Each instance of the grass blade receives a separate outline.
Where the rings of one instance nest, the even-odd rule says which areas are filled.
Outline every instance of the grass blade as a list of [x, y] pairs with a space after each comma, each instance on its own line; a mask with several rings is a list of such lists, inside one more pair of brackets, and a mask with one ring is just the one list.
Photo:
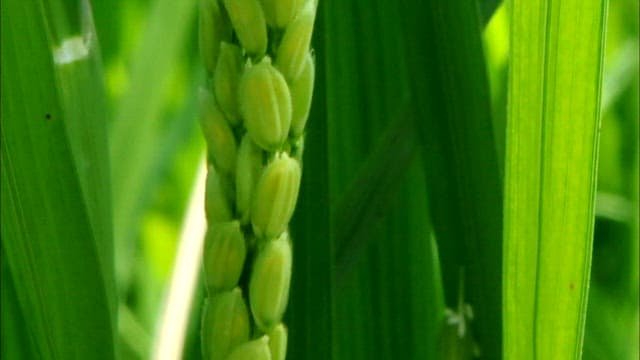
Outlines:
[[[385, 215], [385, 210], [393, 196], [405, 182], [400, 181], [403, 175], [409, 168], [410, 163], [418, 149], [415, 145], [415, 121], [410, 118], [411, 114], [405, 109], [384, 131], [384, 136], [376, 141], [375, 150], [369, 155], [359, 171], [357, 176], [336, 206], [334, 217], [335, 228], [336, 266], [338, 273], [344, 274], [349, 270], [340, 268], [353, 265], [354, 261], [361, 255], [371, 237], [373, 229], [369, 224], [374, 223], [373, 219], [378, 219]], [[500, 5], [500, 1], [488, 0], [481, 2], [481, 6], [485, 27]], [[499, 127], [494, 126], [495, 130], [504, 129], [504, 123]], [[504, 151], [503, 145], [498, 147], [500, 153]], [[345, 278], [341, 276], [338, 281]]]
[[[81, 92], [88, 101], [99, 103], [102, 73], [95, 62], [95, 47], [82, 25], [85, 20], [79, 10], [88, 3], [72, 2], [2, 1], [2, 94], [1, 142], [2, 146], [2, 251], [10, 270], [20, 311], [36, 356], [44, 359], [67, 358], [114, 358], [115, 292], [113, 281], [112, 247], [108, 180], [93, 178], [108, 172], [104, 123], [76, 94]], [[77, 137], [90, 134], [96, 138], [85, 142]]]
[[447, 306], [457, 309], [459, 274], [462, 268], [465, 272], [465, 300], [473, 307], [476, 317], [472, 325], [483, 357], [492, 359], [501, 357], [501, 286], [502, 190], [498, 159], [492, 126], [489, 91], [481, 40], [481, 27], [475, 2], [429, 2], [427, 6], [421, 1], [403, 0], [402, 13], [406, 16], [403, 24], [408, 67], [410, 72], [414, 108], [417, 114], [417, 124], [429, 192], [430, 212], [439, 247], [443, 281]]
[[[424, 183], [424, 169], [411, 160], [411, 141], [401, 137], [413, 128], [413, 109], [406, 109], [408, 94], [408, 73], [404, 62], [401, 25], [405, 15], [396, 3], [377, 1], [323, 2], [326, 16], [325, 49], [329, 171], [329, 193], [331, 201], [332, 236], [337, 264], [332, 270], [334, 282], [333, 359], [397, 358], [402, 359], [435, 358], [434, 350], [443, 313], [442, 293], [436, 253], [432, 243]], [[394, 155], [398, 155], [392, 167], [385, 168], [378, 161], [388, 164], [394, 160]]]
[[[86, 0], [77, 0], [67, 16], [72, 25], [67, 28], [61, 15], [51, 11], [48, 17], [58, 32], [67, 31], [73, 34], [83, 34], [89, 52], [85, 59], [55, 66], [57, 88], [64, 115], [64, 121], [70, 145], [91, 225], [98, 248], [102, 273], [109, 288], [115, 287], [112, 211], [111, 194], [104, 189], [110, 189], [110, 164], [107, 141], [107, 117], [102, 64], [90, 3]], [[111, 309], [112, 321], [116, 321], [116, 293], [108, 292]], [[56, 52], [60, 55], [60, 47]]]
[[336, 251], [335, 260], [335, 266], [338, 276], [336, 280], [338, 288], [345, 285], [348, 273], [360, 256], [364, 254], [368, 241], [373, 237], [380, 219], [386, 215], [403, 182], [404, 176], [415, 157], [417, 145], [413, 130], [413, 119], [404, 110], [389, 127], [373, 152], [369, 157], [355, 180], [341, 199], [335, 210], [334, 217]]
[[4, 253], [0, 254], [1, 269], [0, 276], [2, 283], [1, 302], [2, 300], [1, 317], [2, 345], [0, 349], [0, 356], [4, 359], [18, 359], [35, 358], [34, 347], [31, 342], [33, 339], [29, 336], [25, 321], [21, 311], [15, 287], [9, 266]]
[[[318, 56], [316, 60], [316, 79], [311, 112], [307, 123], [303, 164], [303, 173], [297, 208], [291, 222], [291, 228], [293, 248], [293, 268], [289, 301], [285, 322], [289, 327], [289, 341], [287, 359], [332, 359], [332, 303], [331, 270], [333, 266], [331, 255], [328, 168], [328, 133], [326, 113], [326, 87], [325, 38], [314, 35], [312, 46]], [[325, 16], [323, 9], [325, 2], [320, 0], [313, 34], [322, 34], [324, 30]]]
[[506, 146], [504, 296], [505, 357], [523, 359], [577, 359], [581, 356], [593, 233], [595, 181], [598, 138], [603, 41], [606, 7], [606, 0], [575, 1], [571, 0], [531, 2], [515, 0], [512, 4], [511, 62], [509, 88], [509, 107]]

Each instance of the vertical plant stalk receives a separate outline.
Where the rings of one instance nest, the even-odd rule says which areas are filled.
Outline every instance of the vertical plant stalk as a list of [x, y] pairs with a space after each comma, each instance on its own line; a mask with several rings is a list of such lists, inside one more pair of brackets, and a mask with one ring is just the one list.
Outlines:
[[199, 93], [201, 125], [207, 143], [208, 167], [205, 195], [205, 211], [208, 224], [203, 253], [204, 278], [207, 291], [202, 317], [202, 351], [205, 359], [264, 359], [285, 360], [288, 331], [282, 321], [288, 300], [292, 263], [292, 252], [288, 226], [296, 205], [301, 179], [305, 124], [309, 114], [314, 82], [314, 62], [310, 46], [317, 5], [315, 0], [200, 0], [200, 51], [207, 73], [207, 85]]
[[502, 183], [490, 105], [490, 93], [487, 78], [476, 2], [464, 1], [428, 1], [400, 0], [401, 12], [406, 15], [403, 24], [407, 66], [411, 76], [410, 83], [417, 119], [417, 125], [429, 194], [430, 218], [437, 238], [445, 300], [448, 307], [455, 308], [459, 299], [457, 286], [460, 267], [465, 269], [465, 299], [473, 308], [475, 317], [468, 335], [476, 339], [483, 358], [500, 359], [502, 334], [501, 319], [502, 250]]

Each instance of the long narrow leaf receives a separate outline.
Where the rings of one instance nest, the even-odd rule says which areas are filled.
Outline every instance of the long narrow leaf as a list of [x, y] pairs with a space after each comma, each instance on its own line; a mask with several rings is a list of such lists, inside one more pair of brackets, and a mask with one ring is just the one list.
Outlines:
[[[306, 130], [302, 180], [297, 208], [291, 223], [293, 250], [293, 266], [290, 299], [285, 322], [289, 327], [289, 341], [287, 357], [291, 359], [332, 359], [332, 295], [331, 274], [333, 265], [330, 236], [328, 167], [329, 163], [327, 155], [328, 138], [326, 114], [326, 95], [324, 91], [326, 87], [325, 38], [316, 35], [313, 40], [313, 47], [318, 55], [316, 59], [316, 79], [312, 107]], [[322, 35], [325, 19], [323, 8], [325, 1], [320, 0], [314, 32]]]
[[20, 307], [15, 287], [9, 266], [4, 253], [0, 254], [1, 269], [0, 276], [2, 283], [2, 290], [1, 295], [2, 307], [0, 308], [1, 316], [2, 345], [0, 348], [0, 356], [4, 359], [16, 359], [35, 358], [34, 351], [35, 347], [31, 344], [33, 339], [29, 337], [27, 328]]
[[481, 28], [476, 2], [458, 1], [434, 1], [402, 0], [402, 5], [406, 57], [411, 76], [411, 86], [429, 195], [431, 217], [438, 242], [446, 302], [450, 308], [457, 308], [460, 270], [464, 271], [465, 302], [471, 305], [476, 315], [471, 327], [479, 343], [480, 352], [484, 358], [495, 359], [500, 357], [501, 345], [501, 288], [502, 188], [491, 115], [489, 91], [481, 39]]
[[504, 298], [505, 358], [522, 359], [579, 359], [581, 354], [593, 234], [595, 181], [598, 140], [602, 55], [606, 0], [562, 0], [530, 1], [514, 0], [512, 4], [511, 62], [509, 86], [509, 107], [506, 145], [505, 222], [504, 269], [505, 275]]
[[[83, 32], [80, 2], [7, 0], [2, 2], [2, 117], [1, 128], [2, 160], [2, 250], [8, 264], [21, 315], [35, 353], [38, 358], [49, 359], [79, 358], [110, 359], [114, 356], [115, 291], [112, 280], [113, 272], [108, 180], [93, 178], [108, 173], [105, 125], [97, 114], [90, 111], [79, 94], [99, 106], [101, 72], [93, 64], [96, 47], [92, 33]], [[95, 138], [84, 141], [77, 137], [89, 135]]]
[[[97, 246], [103, 275], [109, 288], [115, 288], [113, 236], [111, 193], [106, 190], [111, 188], [110, 169], [107, 141], [107, 117], [102, 65], [98, 41], [93, 23], [92, 9], [88, 0], [76, 0], [66, 3], [71, 9], [65, 14], [53, 12], [45, 13], [50, 22], [59, 33], [66, 32], [73, 35], [56, 45], [54, 59], [59, 63], [55, 67], [58, 98], [62, 106], [64, 122], [87, 210]], [[81, 34], [87, 51], [86, 56], [73, 61], [72, 55], [80, 56], [82, 47], [74, 54], [71, 41], [79, 41]], [[116, 293], [108, 292], [113, 323], [116, 319]], [[50, 3], [60, 5], [60, 1], [51, 1]]]
[[406, 17], [396, 2], [361, 0], [325, 2], [325, 48], [328, 133], [329, 177], [332, 218], [332, 242], [335, 248], [334, 288], [333, 359], [410, 359], [435, 358], [435, 345], [443, 313], [442, 290], [436, 252], [431, 242], [432, 236], [424, 185], [424, 169], [416, 161], [412, 163], [413, 109], [407, 106], [408, 78], [402, 39], [402, 25]]
[[334, 217], [336, 252], [335, 258], [336, 270], [339, 275], [336, 280], [339, 287], [346, 284], [347, 274], [364, 251], [369, 241], [378, 229], [379, 220], [387, 214], [392, 201], [403, 183], [402, 175], [406, 173], [415, 157], [417, 145], [413, 130], [413, 120], [405, 110], [394, 120], [377, 146], [359, 172], [357, 177], [345, 194], [336, 208]]

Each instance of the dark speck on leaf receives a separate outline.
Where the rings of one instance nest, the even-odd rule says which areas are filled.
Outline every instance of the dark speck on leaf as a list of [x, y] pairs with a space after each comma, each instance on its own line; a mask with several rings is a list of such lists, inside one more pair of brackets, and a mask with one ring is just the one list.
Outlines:
[[45, 115], [46, 120], [51, 120], [52, 118], [51, 114], [47, 113]]

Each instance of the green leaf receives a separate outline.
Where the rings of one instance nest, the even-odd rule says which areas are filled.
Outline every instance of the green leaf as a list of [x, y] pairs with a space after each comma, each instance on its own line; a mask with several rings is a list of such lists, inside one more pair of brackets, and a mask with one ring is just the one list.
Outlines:
[[581, 357], [593, 233], [597, 157], [604, 25], [606, 10], [606, 0], [579, 0], [533, 2], [516, 0], [512, 4], [511, 59], [506, 147], [504, 280], [504, 331], [505, 337], [504, 358], [531, 359], [577, 359]]
[[491, 117], [489, 90], [482, 49], [480, 24], [475, 2], [433, 1], [426, 5], [416, 0], [402, 0], [405, 52], [411, 78], [411, 88], [428, 188], [430, 211], [439, 249], [446, 303], [451, 308], [457, 308], [459, 273], [464, 270], [465, 302], [471, 305], [475, 314], [472, 331], [477, 338], [482, 356], [491, 359], [501, 357], [501, 290], [502, 185]]
[[413, 130], [413, 121], [405, 107], [402, 112], [390, 125], [374, 150], [370, 155], [355, 179], [337, 205], [333, 217], [335, 232], [335, 268], [338, 275], [337, 279], [337, 286], [343, 286], [349, 272], [359, 257], [364, 254], [369, 241], [373, 238], [380, 225], [377, 220], [388, 214], [388, 210], [404, 182], [404, 177], [415, 157], [417, 145]]
[[[77, 0], [67, 15], [70, 22], [77, 21], [76, 25], [66, 28], [61, 16], [57, 17], [55, 11], [48, 14], [58, 32], [68, 31], [73, 34], [82, 34], [89, 51], [88, 57], [80, 61], [55, 66], [56, 81], [58, 96], [64, 115], [64, 122], [87, 210], [98, 248], [102, 273], [109, 288], [115, 287], [113, 239], [111, 195], [106, 189], [110, 189], [110, 163], [108, 155], [107, 134], [106, 128], [107, 118], [102, 64], [90, 6], [87, 0]], [[112, 321], [115, 322], [116, 304], [115, 293], [108, 292], [111, 307]], [[57, 54], [60, 55], [61, 48], [57, 48]], [[69, 39], [80, 40], [74, 37]]]
[[[367, 156], [366, 162], [358, 172], [357, 178], [351, 184], [337, 205], [334, 217], [335, 227], [336, 267], [341, 275], [338, 282], [343, 278], [348, 269], [340, 269], [344, 267], [350, 267], [361, 254], [376, 227], [370, 225], [374, 220], [385, 216], [390, 201], [403, 184], [402, 176], [409, 168], [410, 163], [418, 149], [415, 145], [415, 123], [406, 107], [385, 130], [382, 138], [376, 139], [375, 150]], [[491, 19], [499, 5], [501, 1], [487, 0], [480, 2], [485, 25]]]
[[[328, 165], [327, 152], [328, 142], [326, 112], [326, 99], [324, 91], [326, 84], [326, 71], [325, 62], [319, 57], [316, 61], [316, 77], [311, 112], [307, 123], [303, 164], [303, 173], [297, 207], [290, 225], [291, 229], [293, 249], [293, 267], [289, 303], [284, 322], [289, 327], [287, 359], [332, 359], [332, 291], [331, 280], [333, 263], [331, 255], [329, 199]], [[326, 43], [322, 37], [316, 37], [311, 45], [318, 54], [324, 54]], [[324, 12], [318, 9], [314, 32], [321, 33], [324, 29]]]
[[2, 284], [1, 302], [2, 300], [1, 316], [2, 346], [0, 350], [0, 356], [5, 359], [17, 359], [34, 358], [36, 354], [32, 353], [35, 348], [31, 343], [32, 338], [28, 336], [27, 330], [17, 297], [15, 286], [4, 252], [0, 255], [1, 269], [0, 276]]
[[29, 336], [34, 348], [30, 350], [42, 358], [113, 358], [114, 348], [115, 302], [108, 167], [101, 67], [88, 2], [24, 1], [2, 1], [2, 94], [1, 142], [2, 146], [2, 251], [8, 265], [17, 301], [26, 331], [19, 336]]
[[[437, 258], [428, 217], [423, 168], [411, 160], [411, 139], [401, 137], [411, 132], [414, 118], [410, 107], [407, 112], [408, 78], [401, 39], [404, 15], [396, 3], [378, 0], [373, 2], [364, 0], [349, 2], [324, 2], [325, 26], [319, 34], [326, 40], [323, 55], [326, 68], [326, 102], [328, 127], [329, 185], [332, 242], [337, 262], [332, 270], [334, 283], [333, 322], [333, 359], [399, 358], [434, 358], [439, 326], [443, 316], [442, 290]], [[384, 169], [384, 164], [391, 163], [392, 167]]]

